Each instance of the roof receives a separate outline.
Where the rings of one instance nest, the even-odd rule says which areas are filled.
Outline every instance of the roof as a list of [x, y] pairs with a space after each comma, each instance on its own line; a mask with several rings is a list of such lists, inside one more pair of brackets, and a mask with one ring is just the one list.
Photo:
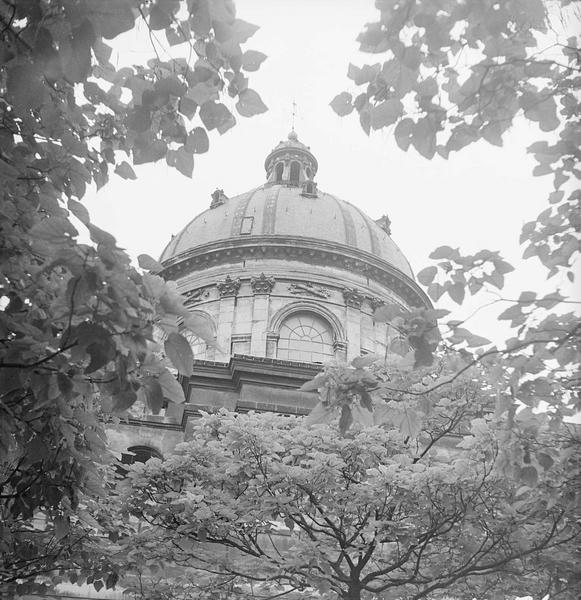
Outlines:
[[178, 234], [174, 236], [159, 258], [164, 262], [196, 247], [212, 242], [236, 238], [251, 240], [253, 236], [264, 236], [281, 237], [296, 236], [310, 239], [329, 241], [364, 251], [386, 261], [408, 276], [413, 278], [411, 267], [399, 248], [382, 228], [356, 206], [330, 194], [319, 191], [316, 197], [303, 195], [300, 187], [268, 184], [227, 200], [222, 204], [199, 214]]

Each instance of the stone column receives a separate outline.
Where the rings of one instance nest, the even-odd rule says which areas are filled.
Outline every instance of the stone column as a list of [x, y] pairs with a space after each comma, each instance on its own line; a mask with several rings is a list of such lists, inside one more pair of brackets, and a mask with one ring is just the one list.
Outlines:
[[220, 299], [219, 310], [217, 320], [217, 339], [222, 352], [216, 352], [216, 361], [228, 362], [231, 355], [231, 336], [233, 328], [234, 314], [236, 298], [241, 284], [239, 279], [233, 279], [228, 275], [225, 280], [216, 284], [220, 295]]
[[346, 315], [345, 326], [347, 338], [347, 361], [351, 361], [354, 358], [359, 356], [361, 352], [361, 306], [365, 297], [355, 288], [344, 288], [343, 295], [346, 306]]
[[270, 294], [275, 284], [275, 279], [272, 277], [267, 277], [263, 272], [257, 277], [252, 277], [250, 283], [254, 295], [251, 334], [251, 347], [250, 351], [251, 355], [265, 357], [267, 356], [267, 333], [269, 302]]

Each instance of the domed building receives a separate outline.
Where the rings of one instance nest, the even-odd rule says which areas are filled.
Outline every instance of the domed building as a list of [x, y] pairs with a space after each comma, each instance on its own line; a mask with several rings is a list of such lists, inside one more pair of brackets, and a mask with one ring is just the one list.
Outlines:
[[416, 283], [408, 261], [391, 238], [387, 216], [375, 221], [354, 205], [317, 188], [318, 160], [293, 131], [268, 154], [265, 161], [266, 181], [250, 191], [228, 198], [220, 189], [213, 193], [209, 207], [174, 236], [161, 255], [164, 278], [175, 281], [189, 308], [215, 334], [217, 346], [208, 346], [204, 341], [188, 334], [195, 356], [194, 376], [183, 382], [187, 400], [185, 406], [169, 408], [165, 417], [148, 421], [171, 437], [161, 444], [158, 433], [135, 430], [133, 445], [139, 448], [149, 439], [156, 439], [159, 453], [181, 440], [190, 416], [221, 406], [240, 411], [255, 410], [299, 414], [307, 413], [316, 401], [314, 394], [297, 391], [301, 385], [313, 377], [327, 361], [347, 361], [366, 353], [384, 354], [392, 344], [402, 344], [395, 330], [383, 323], [374, 323], [373, 312], [381, 304], [396, 304], [403, 307], [430, 306], [430, 301]]

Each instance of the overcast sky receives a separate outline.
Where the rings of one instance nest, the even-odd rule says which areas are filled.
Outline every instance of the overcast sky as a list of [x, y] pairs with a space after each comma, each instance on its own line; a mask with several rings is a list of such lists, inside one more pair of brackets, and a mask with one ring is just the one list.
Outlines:
[[[157, 258], [170, 238], [209, 205], [211, 192], [218, 186], [229, 196], [240, 194], [264, 182], [264, 160], [269, 151], [290, 132], [293, 99], [297, 104], [295, 127], [301, 141], [310, 146], [319, 163], [318, 188], [355, 204], [375, 219], [387, 213], [392, 221], [392, 237], [409, 259], [416, 273], [429, 264], [428, 255], [434, 248], [446, 244], [470, 253], [482, 248], [499, 249], [519, 270], [509, 279], [505, 297], [513, 297], [524, 289], [552, 291], [563, 281], [557, 277], [545, 283], [545, 273], [535, 261], [519, 262], [522, 250], [518, 245], [520, 227], [543, 210], [551, 185], [550, 178], [536, 178], [530, 175], [535, 163], [524, 149], [539, 137], [538, 130], [525, 122], [516, 123], [502, 149], [481, 142], [453, 155], [446, 161], [438, 157], [429, 162], [412, 150], [404, 154], [396, 145], [390, 129], [365, 136], [355, 115], [340, 118], [329, 108], [329, 102], [340, 91], [358, 92], [346, 75], [349, 61], [358, 65], [380, 61], [382, 56], [361, 54], [355, 39], [365, 23], [376, 18], [373, 0], [236, 0], [238, 17], [261, 27], [245, 46], [269, 55], [258, 72], [250, 74], [250, 87], [258, 91], [270, 111], [249, 119], [237, 116], [238, 124], [224, 135], [211, 132], [209, 154], [197, 156], [192, 181], [162, 162], [136, 168], [138, 181], [125, 181], [116, 176], [101, 192], [87, 196], [87, 203], [95, 223], [113, 233], [132, 256], [145, 252]], [[123, 36], [120, 62], [141, 62], [147, 58], [141, 30]], [[474, 331], [493, 338], [502, 333], [494, 327], [494, 314], [504, 308], [497, 305], [494, 310], [482, 311], [468, 323]], [[495, 296], [488, 295], [463, 307], [454, 317], [465, 315]], [[235, 114], [234, 101], [227, 97], [223, 101]]]

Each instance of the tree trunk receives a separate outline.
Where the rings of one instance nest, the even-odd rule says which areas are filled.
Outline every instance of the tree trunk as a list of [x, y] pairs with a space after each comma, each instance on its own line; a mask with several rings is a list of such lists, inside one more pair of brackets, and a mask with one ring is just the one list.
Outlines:
[[342, 600], [361, 600], [361, 588], [358, 582], [354, 584], [349, 584], [348, 590], [342, 595]]

